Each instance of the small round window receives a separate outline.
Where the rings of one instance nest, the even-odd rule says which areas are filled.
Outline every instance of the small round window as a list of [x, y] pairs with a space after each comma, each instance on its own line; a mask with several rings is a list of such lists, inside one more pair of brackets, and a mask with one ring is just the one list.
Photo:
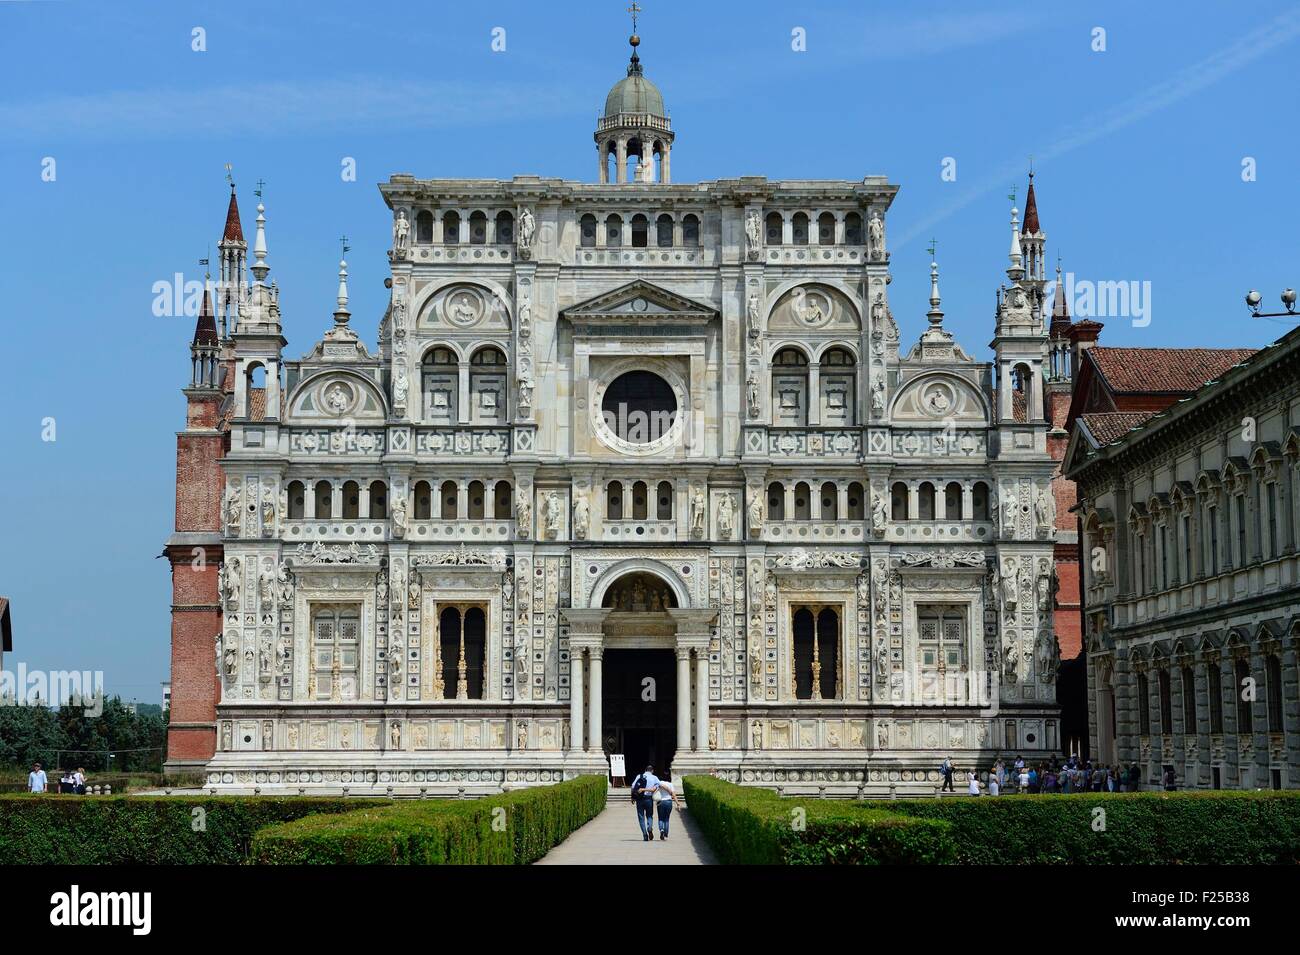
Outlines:
[[617, 438], [630, 444], [645, 445], [659, 441], [670, 433], [677, 415], [677, 401], [673, 389], [664, 379], [649, 371], [637, 370], [622, 374], [611, 382], [605, 392], [602, 403], [602, 415], [605, 426]]

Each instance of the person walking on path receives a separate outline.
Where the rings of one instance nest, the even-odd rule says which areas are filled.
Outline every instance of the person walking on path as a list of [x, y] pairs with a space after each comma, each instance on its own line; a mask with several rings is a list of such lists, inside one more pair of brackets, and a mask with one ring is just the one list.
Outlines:
[[657, 802], [657, 809], [660, 839], [667, 840], [669, 832], [669, 826], [672, 811], [675, 805], [675, 788], [669, 780], [661, 780], [655, 794]]
[[47, 776], [39, 761], [33, 764], [33, 768], [28, 777], [28, 790], [32, 793], [46, 793], [48, 783]]
[[953, 776], [954, 772], [950, 757], [945, 757], [941, 764], [940, 770], [943, 777], [943, 784], [940, 791], [946, 791], [955, 792], [953, 784]]
[[633, 782], [631, 792], [638, 822], [644, 841], [649, 842], [653, 841], [654, 823], [654, 802], [653, 793], [660, 785], [660, 781], [654, 774], [652, 766], [647, 765], [644, 770]]

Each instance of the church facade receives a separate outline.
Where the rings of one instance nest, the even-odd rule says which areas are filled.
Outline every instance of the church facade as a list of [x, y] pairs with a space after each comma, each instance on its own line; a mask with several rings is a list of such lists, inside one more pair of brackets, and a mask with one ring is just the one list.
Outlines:
[[756, 176], [686, 184], [671, 182], [672, 129], [658, 89], [644, 76], [634, 40], [628, 75], [611, 90], [594, 136], [600, 171], [595, 183], [522, 176], [509, 180], [430, 180], [395, 174], [379, 188], [393, 223], [389, 304], [373, 351], [352, 331], [344, 263], [332, 326], [303, 358], [287, 358], [259, 204], [251, 269], [233, 191], [222, 246], [222, 280], [195, 333], [188, 428], [179, 436], [177, 531], [168, 544], [174, 579], [172, 768], [200, 768], [215, 791], [477, 794], [606, 770], [608, 754], [623, 755], [630, 775], [643, 765], [827, 795], [932, 793], [941, 759], [986, 768], [996, 754], [1039, 756], [1060, 751], [1053, 602], [1054, 506], [1043, 387], [1047, 350], [1042, 233], [1022, 232], [1012, 211], [1010, 262], [993, 324], [993, 362], [976, 361], [945, 331], [934, 264], [930, 310], [921, 340], [905, 345], [889, 306], [888, 210], [898, 187], [875, 175], [859, 181], [775, 181]]

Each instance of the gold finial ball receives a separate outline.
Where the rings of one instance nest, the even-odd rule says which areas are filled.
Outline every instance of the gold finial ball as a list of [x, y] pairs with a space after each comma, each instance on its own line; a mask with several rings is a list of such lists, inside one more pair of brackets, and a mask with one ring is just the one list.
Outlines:
[[629, 37], [629, 42], [631, 46], [636, 47], [640, 45], [640, 39], [638, 35], [634, 34]]

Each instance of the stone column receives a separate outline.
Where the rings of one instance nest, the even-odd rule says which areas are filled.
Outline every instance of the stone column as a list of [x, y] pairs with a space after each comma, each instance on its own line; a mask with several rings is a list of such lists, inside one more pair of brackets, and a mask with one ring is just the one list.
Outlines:
[[583, 648], [571, 646], [570, 661], [570, 750], [578, 751], [584, 748], [583, 717], [584, 690]]
[[607, 163], [604, 152], [604, 143], [597, 144], [598, 164], [598, 182], [604, 184], [608, 184], [608, 176]]
[[671, 182], [670, 169], [670, 163], [671, 147], [666, 143], [663, 148], [661, 162], [661, 182], [666, 184]]
[[682, 752], [689, 748], [691, 720], [690, 649], [679, 645], [675, 650], [677, 662], [677, 679], [676, 683], [677, 701], [677, 749]]
[[459, 424], [469, 424], [471, 411], [470, 404], [470, 367], [468, 361], [460, 361], [458, 368], [458, 382], [457, 419]]
[[697, 752], [708, 752], [708, 726], [709, 722], [708, 689], [708, 662], [707, 649], [703, 647], [696, 647], [696, 731], [693, 749]]
[[592, 753], [603, 754], [602, 735], [603, 731], [602, 720], [603, 712], [602, 679], [603, 646], [591, 646], [590, 651], [590, 687], [588, 748]]
[[616, 143], [616, 161], [617, 165], [616, 176], [616, 182], [622, 184], [626, 182], [627, 162], [627, 149], [628, 143], [625, 138], [619, 138]]
[[667, 610], [676, 623], [676, 647], [678, 655], [679, 708], [678, 712], [679, 732], [684, 718], [682, 699], [686, 696], [681, 689], [682, 682], [689, 682], [689, 677], [684, 675], [681, 653], [695, 650], [697, 660], [695, 713], [696, 717], [696, 737], [692, 745], [688, 747], [686, 738], [678, 739], [678, 752], [684, 752], [689, 748], [696, 752], [708, 751], [708, 654], [711, 638], [711, 627], [717, 616], [717, 611], [711, 608], [693, 609], [674, 608]]

